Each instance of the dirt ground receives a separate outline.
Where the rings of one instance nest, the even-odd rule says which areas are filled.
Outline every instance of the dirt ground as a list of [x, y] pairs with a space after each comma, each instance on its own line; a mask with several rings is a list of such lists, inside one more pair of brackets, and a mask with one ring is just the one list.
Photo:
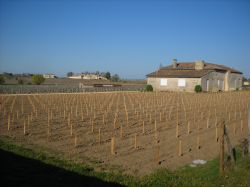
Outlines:
[[[221, 128], [221, 123], [225, 123], [232, 145], [237, 145], [248, 133], [248, 113], [250, 101], [250, 91], [224, 93], [204, 93], [200, 94], [190, 93], [181, 93], [159, 92], [150, 93], [128, 92], [102, 93], [64, 94], [43, 94], [21, 95], [0, 95], [0, 137], [8, 136], [15, 142], [31, 146], [38, 146], [48, 150], [53, 150], [64, 156], [83, 163], [96, 162], [96, 170], [118, 169], [130, 174], [142, 176], [160, 168], [168, 168], [172, 170], [190, 163], [196, 159], [210, 160], [218, 156]], [[111, 153], [112, 137], [114, 141], [113, 154]]]

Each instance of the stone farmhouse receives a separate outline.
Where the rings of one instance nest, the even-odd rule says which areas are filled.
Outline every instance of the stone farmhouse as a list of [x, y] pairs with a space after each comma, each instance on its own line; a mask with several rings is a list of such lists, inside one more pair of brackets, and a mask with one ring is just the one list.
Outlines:
[[170, 66], [163, 67], [158, 69], [158, 70], [147, 75], [147, 84], [152, 85], [155, 91], [183, 91], [194, 92], [195, 85], [201, 85], [203, 91], [229, 91], [234, 90], [241, 89], [243, 76], [241, 72], [232, 68], [223, 65], [208, 63], [204, 61], [186, 62], [178, 62], [175, 58]]
[[75, 74], [72, 76], [68, 77], [68, 78], [73, 79], [78, 79], [93, 80], [106, 80], [108, 79], [102, 76], [97, 74], [87, 73], [81, 73], [79, 74]]

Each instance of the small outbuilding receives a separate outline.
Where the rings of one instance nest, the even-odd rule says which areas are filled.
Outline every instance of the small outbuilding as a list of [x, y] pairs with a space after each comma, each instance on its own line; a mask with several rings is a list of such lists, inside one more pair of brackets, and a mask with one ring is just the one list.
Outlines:
[[153, 86], [154, 90], [159, 91], [184, 91], [193, 92], [196, 85], [201, 85], [203, 91], [227, 91], [241, 89], [243, 76], [241, 72], [232, 68], [223, 65], [208, 63], [204, 61], [186, 62], [178, 62], [175, 58], [170, 66], [162, 67], [158, 69], [158, 70], [147, 75], [147, 83]]
[[51, 73], [47, 74], [43, 74], [43, 77], [46, 78], [56, 78], [56, 75]]

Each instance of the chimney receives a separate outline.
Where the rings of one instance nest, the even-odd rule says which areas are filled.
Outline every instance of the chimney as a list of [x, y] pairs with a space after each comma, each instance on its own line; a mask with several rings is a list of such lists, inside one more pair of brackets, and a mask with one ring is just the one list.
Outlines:
[[200, 61], [195, 61], [195, 70], [200, 70], [204, 69], [205, 62], [202, 60]]
[[176, 69], [177, 67], [177, 59], [173, 59], [172, 64], [173, 68]]

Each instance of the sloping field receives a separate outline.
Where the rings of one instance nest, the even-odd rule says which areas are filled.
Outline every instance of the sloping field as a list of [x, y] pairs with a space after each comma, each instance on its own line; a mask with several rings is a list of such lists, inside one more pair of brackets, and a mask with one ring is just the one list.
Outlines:
[[225, 121], [231, 142], [235, 145], [248, 134], [247, 118], [250, 100], [250, 92], [210, 93], [195, 94], [191, 93], [152, 93], [121, 92], [117, 93], [94, 93], [72, 94], [44, 94], [22, 95], [0, 95], [0, 136], [10, 136], [14, 141], [32, 146], [39, 146], [49, 150], [54, 150], [63, 155], [82, 163], [90, 159], [96, 161], [101, 169], [105, 170], [107, 165], [116, 166], [125, 172], [140, 175], [147, 174], [160, 167], [174, 169], [189, 163], [195, 159], [201, 159], [208, 160], [216, 157], [219, 152], [219, 144], [220, 124]]

